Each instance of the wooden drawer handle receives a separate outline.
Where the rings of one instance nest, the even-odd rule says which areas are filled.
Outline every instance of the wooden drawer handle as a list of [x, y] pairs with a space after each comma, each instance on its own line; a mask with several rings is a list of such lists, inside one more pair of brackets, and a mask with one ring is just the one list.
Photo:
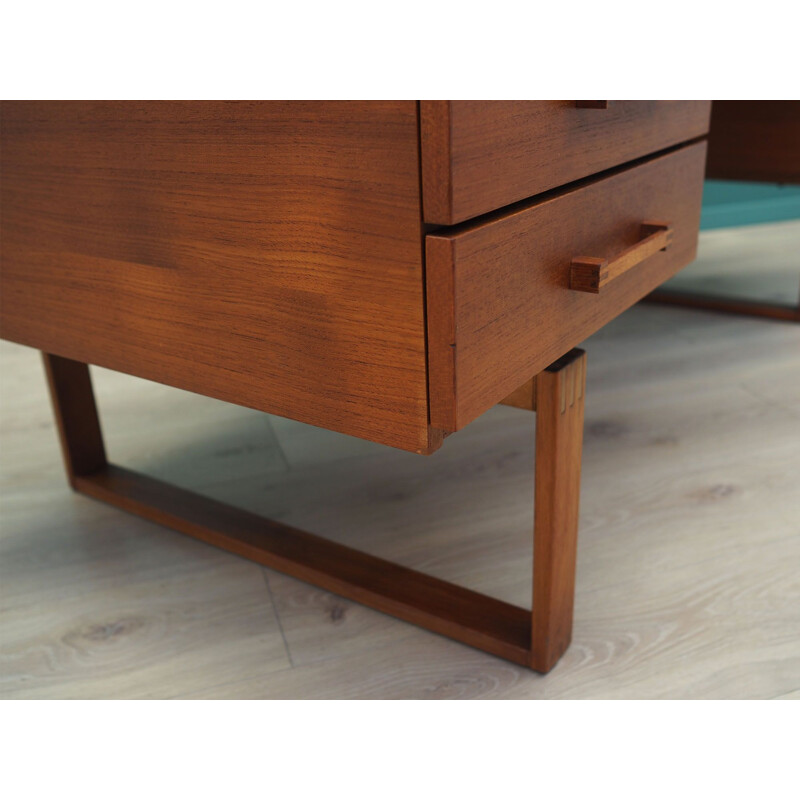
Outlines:
[[666, 250], [671, 243], [673, 230], [668, 223], [656, 221], [644, 221], [641, 227], [642, 240], [625, 250], [612, 260], [590, 257], [578, 257], [571, 260], [570, 279], [570, 289], [598, 294], [601, 288], [659, 251]]
[[609, 107], [609, 100], [576, 100], [575, 103], [577, 108], [583, 108], [606, 109]]

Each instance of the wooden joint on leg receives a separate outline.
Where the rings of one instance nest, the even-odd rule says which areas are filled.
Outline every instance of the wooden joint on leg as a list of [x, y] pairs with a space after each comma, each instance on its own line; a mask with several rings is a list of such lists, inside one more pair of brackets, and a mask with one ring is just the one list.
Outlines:
[[530, 666], [537, 671], [546, 672], [552, 669], [571, 641], [574, 600], [586, 371], [586, 353], [575, 348], [536, 377], [536, 439], [533, 591]]

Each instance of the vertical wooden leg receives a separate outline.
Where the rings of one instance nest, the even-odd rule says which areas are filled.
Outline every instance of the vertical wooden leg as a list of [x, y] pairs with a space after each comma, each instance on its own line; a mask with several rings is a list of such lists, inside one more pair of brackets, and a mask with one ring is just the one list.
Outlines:
[[76, 477], [91, 475], [107, 465], [105, 450], [88, 367], [83, 363], [45, 353], [42, 354], [68, 478], [74, 489]]
[[574, 598], [586, 370], [586, 354], [580, 350], [573, 350], [537, 376], [535, 384], [536, 398], [536, 440], [532, 627], [530, 655], [532, 668], [541, 672], [549, 671], [567, 648], [571, 639]]

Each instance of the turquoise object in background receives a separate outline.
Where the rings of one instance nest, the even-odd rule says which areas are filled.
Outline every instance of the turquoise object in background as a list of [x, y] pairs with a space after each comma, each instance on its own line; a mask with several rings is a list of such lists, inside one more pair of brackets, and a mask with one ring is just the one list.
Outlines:
[[800, 186], [714, 180], [705, 180], [700, 227], [704, 230], [800, 219]]

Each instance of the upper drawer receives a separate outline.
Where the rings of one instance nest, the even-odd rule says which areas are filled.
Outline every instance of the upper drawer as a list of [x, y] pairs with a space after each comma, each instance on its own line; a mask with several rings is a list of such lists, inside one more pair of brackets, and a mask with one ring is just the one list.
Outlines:
[[583, 108], [579, 103], [606, 101], [422, 101], [420, 106], [422, 155], [423, 205], [425, 222], [444, 225], [454, 224], [708, 133], [711, 101], [608, 101], [607, 107]]
[[[456, 431], [510, 394], [515, 389], [659, 285], [694, 258], [697, 245], [706, 145], [701, 142], [559, 193], [501, 216], [426, 237], [426, 265], [430, 414], [431, 425], [445, 431]], [[668, 224], [669, 233], [659, 231], [652, 221]], [[599, 273], [599, 292], [592, 276], [594, 269]]]

